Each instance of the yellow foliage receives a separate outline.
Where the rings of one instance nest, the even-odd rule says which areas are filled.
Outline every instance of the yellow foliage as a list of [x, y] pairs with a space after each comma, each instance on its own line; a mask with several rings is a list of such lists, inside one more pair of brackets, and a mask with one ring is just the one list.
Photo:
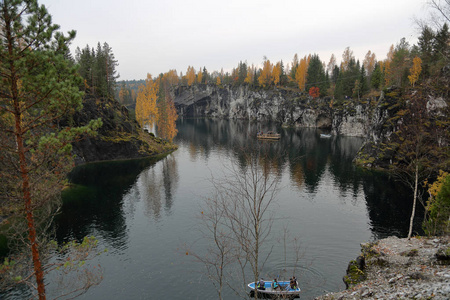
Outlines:
[[439, 171], [439, 175], [437, 179], [433, 184], [427, 186], [429, 187], [428, 191], [431, 197], [434, 198], [438, 195], [442, 188], [444, 181], [444, 179], [450, 174], [441, 170]]
[[255, 66], [252, 64], [251, 68], [249, 65], [247, 68], [247, 75], [244, 81], [244, 82], [248, 84], [252, 84], [254, 81], [255, 70]]
[[415, 82], [417, 81], [422, 70], [422, 69], [421, 65], [422, 61], [419, 57], [416, 56], [413, 60], [413, 65], [410, 70], [410, 74], [412, 74], [408, 76], [408, 78], [412, 86], [414, 86]]
[[300, 90], [303, 91], [305, 90], [306, 81], [308, 65], [309, 63], [308, 64], [309, 59], [305, 56], [305, 57], [301, 59], [295, 75], [295, 79], [298, 85]]
[[156, 122], [158, 114], [158, 109], [156, 103], [157, 97], [159, 90], [159, 86], [152, 78], [151, 74], [147, 74], [146, 84], [141, 86], [140, 85], [136, 101], [136, 119], [141, 126], [149, 125], [152, 126]]
[[265, 60], [263, 64], [263, 68], [259, 77], [258, 76], [258, 81], [261, 86], [264, 87], [269, 86], [273, 81], [274, 80], [273, 75], [273, 64], [271, 64], [270, 60], [266, 59]]
[[188, 86], [190, 86], [195, 82], [196, 76], [194, 68], [190, 66], [189, 65], [187, 71], [186, 75], [187, 81]]
[[274, 66], [273, 70], [273, 74], [272, 75], [274, 84], [277, 85], [280, 83], [281, 69], [281, 63], [279, 62]]

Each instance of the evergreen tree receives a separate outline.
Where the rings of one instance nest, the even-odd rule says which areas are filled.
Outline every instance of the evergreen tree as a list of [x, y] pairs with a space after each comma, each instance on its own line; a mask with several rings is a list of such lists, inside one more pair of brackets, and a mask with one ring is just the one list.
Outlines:
[[320, 91], [321, 94], [325, 92], [326, 88], [326, 82], [325, 71], [322, 63], [318, 55], [314, 54], [315, 55], [312, 55], [308, 66], [307, 73], [306, 89], [307, 91], [312, 87], [319, 87]]
[[202, 83], [208, 83], [210, 80], [210, 75], [209, 75], [207, 70], [205, 66], [203, 69], [202, 79]]
[[440, 70], [446, 63], [447, 65], [450, 58], [450, 39], [449, 26], [445, 22], [441, 29], [435, 36], [433, 44], [433, 56], [436, 65], [436, 69]]
[[116, 85], [116, 81], [118, 77], [116, 69], [118, 63], [114, 56], [111, 47], [105, 42], [102, 46], [99, 42], [95, 51], [93, 48], [91, 50], [88, 44], [84, 49], [80, 50], [78, 47], [76, 51], [75, 61], [79, 66], [78, 72], [84, 80], [85, 91], [101, 97], [113, 97]]
[[[60, 121], [63, 116], [67, 116], [82, 107], [82, 93], [79, 89], [81, 81], [70, 61], [66, 60], [68, 45], [75, 36], [75, 31], [70, 31], [67, 37], [57, 31], [60, 27], [52, 23], [51, 17], [44, 6], [39, 6], [35, 0], [20, 1], [4, 0], [0, 3], [0, 64], [1, 68], [0, 77], [0, 177], [2, 181], [0, 188], [0, 198], [1, 210], [10, 216], [15, 213], [14, 223], [23, 221], [26, 225], [26, 235], [21, 232], [15, 233], [22, 238], [28, 235], [28, 244], [24, 252], [28, 252], [34, 270], [22, 279], [25, 283], [29, 278], [35, 278], [35, 284], [28, 283], [36, 288], [39, 299], [46, 299], [44, 276], [43, 256], [40, 230], [45, 228], [44, 223], [39, 224], [39, 220], [47, 221], [51, 216], [45, 216], [45, 208], [51, 208], [58, 197], [68, 170], [72, 167], [71, 158], [71, 142], [82, 133], [89, 132], [101, 125], [100, 120], [82, 128], [65, 127]], [[38, 211], [41, 218], [35, 217]]]
[[376, 89], [378, 89], [382, 87], [382, 84], [384, 81], [380, 63], [377, 62], [375, 65], [374, 70], [372, 74], [371, 80], [370, 82], [372, 87]]
[[428, 77], [430, 74], [430, 67], [432, 64], [434, 59], [433, 54], [433, 44], [435, 37], [433, 30], [429, 26], [425, 26], [422, 31], [418, 39], [418, 43], [419, 49], [421, 55], [420, 56], [422, 60], [422, 73], [424, 77]]
[[283, 86], [287, 84], [288, 82], [288, 78], [286, 74], [284, 65], [282, 60], [281, 59], [280, 66], [281, 70], [280, 79], [280, 85]]
[[240, 85], [244, 84], [245, 79], [247, 76], [247, 65], [244, 61], [244, 64], [241, 60], [238, 66], [238, 84]]

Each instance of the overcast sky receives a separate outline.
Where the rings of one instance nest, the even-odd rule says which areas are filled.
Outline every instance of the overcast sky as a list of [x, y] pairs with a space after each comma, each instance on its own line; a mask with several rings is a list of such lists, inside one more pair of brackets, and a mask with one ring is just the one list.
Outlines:
[[197, 72], [204, 65], [209, 72], [223, 68], [229, 71], [241, 61], [261, 66], [264, 55], [273, 62], [283, 60], [284, 64], [291, 62], [295, 52], [300, 57], [309, 54], [317, 53], [323, 61], [328, 62], [333, 52], [339, 61], [347, 45], [361, 61], [369, 49], [381, 60], [385, 58], [391, 44], [396, 44], [403, 36], [411, 45], [417, 42], [418, 32], [413, 17], [423, 17], [426, 9], [425, 0], [221, 0], [85, 0], [41, 0], [53, 17], [53, 22], [60, 25], [63, 32], [73, 29], [77, 31], [77, 36], [72, 46], [73, 51], [78, 45], [81, 49], [88, 44], [94, 48], [98, 42], [108, 42], [119, 64], [120, 80], [145, 79], [147, 72], [155, 76], [173, 69], [185, 74], [188, 66], [193, 66]]

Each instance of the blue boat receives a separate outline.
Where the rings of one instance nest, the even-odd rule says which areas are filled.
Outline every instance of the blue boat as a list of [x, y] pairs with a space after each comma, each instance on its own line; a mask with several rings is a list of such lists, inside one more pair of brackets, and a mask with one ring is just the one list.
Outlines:
[[[263, 295], [268, 297], [265, 298], [271, 298], [290, 299], [299, 298], [300, 296], [301, 289], [297, 286], [297, 288], [293, 290], [290, 286], [290, 282], [288, 281], [278, 281], [279, 287], [280, 285], [280, 289], [273, 289], [272, 285], [272, 281], [264, 281], [264, 283], [265, 289], [258, 289], [258, 295]], [[253, 294], [256, 286], [255, 282], [253, 282], [248, 284], [248, 288], [252, 289]]]

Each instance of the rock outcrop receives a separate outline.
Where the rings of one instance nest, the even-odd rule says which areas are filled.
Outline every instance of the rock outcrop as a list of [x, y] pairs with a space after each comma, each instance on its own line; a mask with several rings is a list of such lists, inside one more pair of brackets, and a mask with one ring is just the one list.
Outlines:
[[[317, 300], [342, 299], [450, 299], [450, 237], [432, 238], [424, 238], [400, 239], [396, 237], [390, 237], [373, 243], [367, 243], [361, 244], [362, 255], [365, 260], [365, 267], [361, 270], [353, 264], [344, 279], [349, 286], [347, 290], [341, 292], [331, 293], [316, 298]], [[363, 280], [361, 282], [348, 280], [350, 278]]]
[[103, 98], [101, 99], [87, 96], [83, 102], [83, 109], [68, 119], [63, 121], [74, 126], [83, 126], [93, 119], [101, 118], [103, 123], [102, 127], [98, 131], [98, 135], [94, 137], [88, 137], [73, 143], [73, 152], [75, 156], [75, 162], [77, 165], [89, 162], [109, 160], [139, 158], [154, 155], [175, 149], [174, 145], [155, 137], [151, 134], [144, 132], [137, 122], [129, 117], [128, 110], [123, 106], [114, 100]]
[[320, 128], [329, 130], [336, 134], [365, 137], [369, 134], [372, 122], [373, 102], [369, 101], [346, 101], [345, 106], [333, 107], [330, 98], [313, 99], [307, 94], [283, 88], [265, 89], [252, 89], [247, 86], [232, 86], [218, 87], [214, 85], [197, 85], [189, 87], [179, 87], [174, 92], [174, 102], [180, 117], [193, 118], [204, 117], [208, 118], [243, 119], [254, 121], [271, 121], [290, 127], [299, 127]]

